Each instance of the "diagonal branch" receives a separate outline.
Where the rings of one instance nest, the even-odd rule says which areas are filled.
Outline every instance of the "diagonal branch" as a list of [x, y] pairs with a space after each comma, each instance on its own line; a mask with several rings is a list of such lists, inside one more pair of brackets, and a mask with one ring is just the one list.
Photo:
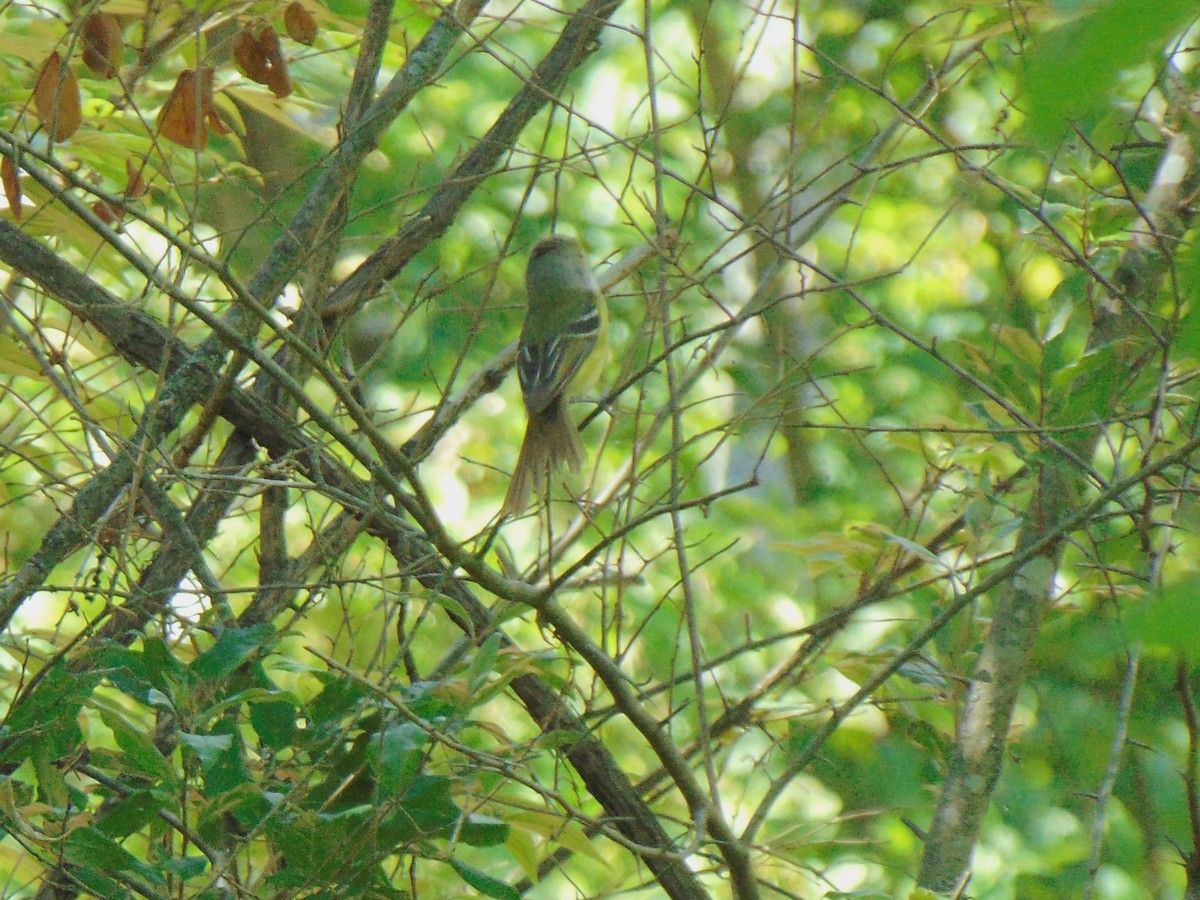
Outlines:
[[396, 235], [381, 246], [333, 291], [325, 305], [326, 311], [345, 314], [369, 299], [383, 283], [396, 275], [416, 254], [450, 228], [460, 207], [484, 179], [489, 176], [503, 155], [510, 151], [521, 132], [537, 113], [561, 91], [569, 76], [599, 46], [598, 41], [608, 19], [620, 4], [620, 0], [590, 0], [571, 16], [557, 42], [499, 117], [417, 214], [402, 224]]
[[[71, 510], [50, 529], [38, 550], [0, 590], [0, 628], [6, 627], [24, 598], [38, 587], [55, 567], [82, 544], [138, 468], [136, 454], [146, 453], [177, 427], [185, 414], [211, 394], [227, 349], [241, 349], [229, 335], [247, 335], [258, 325], [262, 310], [247, 302], [235, 304], [225, 322], [227, 329], [209, 336], [195, 350], [180, 352], [183, 346], [162, 340], [166, 331], [151, 316], [126, 314], [126, 305], [70, 266], [57, 264], [56, 256], [6, 222], [0, 222], [0, 259], [93, 322], [120, 350], [144, 342], [142, 349], [133, 349], [136, 360], [154, 371], [164, 367], [164, 360], [179, 360], [126, 449], [76, 493]], [[247, 300], [276, 297], [293, 276], [347, 188], [353, 173], [376, 144], [379, 136], [421, 88], [430, 83], [462, 31], [461, 23], [449, 12], [434, 23], [390, 84], [338, 147], [305, 202], [249, 284]], [[172, 356], [153, 356], [151, 348], [176, 351]]]
[[[464, 581], [447, 571], [428, 539], [402, 520], [385, 498], [389, 492], [359, 478], [314, 444], [302, 429], [247, 392], [233, 388], [220, 411], [241, 432], [276, 458], [290, 458], [313, 482], [363, 519], [367, 531], [384, 542], [401, 567], [424, 585], [454, 598], [468, 613], [469, 619], [452, 619], [478, 643], [494, 631], [490, 614]], [[591, 734], [586, 724], [563, 706], [559, 693], [531, 674], [514, 679], [512, 688], [539, 728], [577, 735], [562, 748], [566, 757], [608, 815], [634, 845], [648, 848], [642, 859], [671, 898], [703, 898], [708, 896], [674, 846], [672, 841], [605, 746]], [[76, 313], [99, 328], [129, 362], [154, 370], [173, 366], [186, 356], [186, 345], [145, 314], [122, 303], [33, 240], [0, 220], [0, 257], [14, 248], [33, 257], [20, 257], [26, 264], [36, 260], [40, 283], [61, 288], [60, 299]], [[141, 587], [151, 596], [173, 576], [165, 571]], [[207, 539], [208, 529], [188, 523], [201, 544]], [[187, 558], [175, 555], [180, 565]]]

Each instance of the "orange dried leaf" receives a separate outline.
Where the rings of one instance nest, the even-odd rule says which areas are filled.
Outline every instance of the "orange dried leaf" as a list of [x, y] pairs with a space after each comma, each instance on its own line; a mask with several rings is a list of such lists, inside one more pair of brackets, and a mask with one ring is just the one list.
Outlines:
[[277, 98], [284, 98], [293, 92], [287, 64], [283, 54], [278, 34], [268, 24], [256, 33], [255, 27], [248, 24], [235, 41], [233, 53], [235, 62], [240, 70], [255, 82], [266, 85]]
[[4, 157], [0, 162], [0, 178], [7, 201], [15, 220], [20, 221], [22, 213], [22, 194], [19, 177], [15, 165], [10, 157]]
[[105, 224], [110, 226], [119, 221], [120, 215], [111, 205], [101, 199], [92, 204], [92, 212]]
[[[206, 120], [210, 123], [218, 122], [213, 106], [213, 69], [202, 66], [197, 80], [197, 70], [185, 70], [181, 72], [171, 93], [159, 114], [157, 122], [159, 134], [178, 145], [195, 150], [201, 150], [207, 145], [208, 135]], [[221, 125], [221, 134], [225, 126]]]
[[142, 171], [143, 162], [135, 165], [131, 158], [126, 157], [125, 166], [127, 177], [127, 182], [124, 195], [128, 199], [138, 199], [145, 195], [148, 189], [148, 185]]
[[255, 82], [266, 85], [268, 68], [264, 53], [252, 26], [247, 24], [235, 41], [233, 51], [234, 61], [240, 71]]
[[284, 20], [286, 32], [291, 39], [310, 47], [314, 43], [318, 30], [317, 23], [309, 10], [301, 2], [293, 2], [285, 9]]
[[229, 134], [231, 129], [219, 118], [214, 105], [214, 70], [209, 67], [201, 67], [200, 72], [200, 96], [201, 110], [208, 126], [219, 135]]
[[99, 78], [109, 78], [116, 74], [120, 65], [124, 45], [119, 23], [113, 15], [105, 12], [98, 12], [91, 15], [85, 20], [82, 31], [83, 45], [83, 60], [90, 70]]
[[231, 128], [224, 123], [219, 117], [215, 108], [209, 108], [206, 113], [206, 121], [209, 127], [217, 134], [223, 136], [231, 133]]
[[207, 143], [207, 133], [196, 102], [195, 72], [191, 69], [181, 72], [170, 95], [160, 111], [157, 122], [159, 134], [170, 141], [191, 149], [202, 149]]
[[71, 136], [81, 125], [81, 102], [78, 83], [73, 72], [58, 52], [52, 52], [40, 68], [33, 92], [34, 107], [39, 119], [52, 131], [51, 140], [60, 141]]
[[264, 82], [277, 98], [282, 98], [288, 96], [292, 93], [292, 86], [287, 64], [283, 56], [279, 37], [273, 28], [267, 27], [259, 36], [259, 43], [268, 68], [266, 81]]

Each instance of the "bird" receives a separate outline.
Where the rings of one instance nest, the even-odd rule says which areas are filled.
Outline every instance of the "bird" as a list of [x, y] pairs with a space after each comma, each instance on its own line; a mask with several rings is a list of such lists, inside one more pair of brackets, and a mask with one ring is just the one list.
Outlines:
[[579, 242], [565, 235], [552, 235], [538, 242], [530, 252], [525, 274], [527, 308], [518, 344], [517, 372], [528, 419], [519, 455], [500, 514], [504, 518], [522, 513], [527, 508], [531, 489], [540, 493], [563, 467], [578, 472], [586, 456], [578, 431], [568, 411], [568, 391], [586, 390], [606, 363], [607, 309], [603, 294]]

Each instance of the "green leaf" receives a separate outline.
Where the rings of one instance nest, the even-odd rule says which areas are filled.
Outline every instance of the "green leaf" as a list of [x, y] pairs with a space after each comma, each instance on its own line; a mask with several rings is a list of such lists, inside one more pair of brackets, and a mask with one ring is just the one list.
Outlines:
[[1065, 131], [1067, 120], [1075, 119], [1109, 107], [1119, 71], [1146, 61], [1156, 61], [1155, 55], [1165, 42], [1197, 14], [1194, 0], [1113, 0], [1099, 5], [1094, 12], [1040, 36], [1028, 60], [1023, 92], [1028, 113], [1028, 129], [1033, 140], [1046, 148], [1055, 144]]
[[391, 798], [403, 795], [416, 777], [423, 764], [425, 749], [429, 740], [424, 730], [414, 723], [406, 722], [391, 726], [369, 746], [368, 755], [375, 773], [381, 798]]
[[202, 680], [212, 682], [218, 681], [229, 675], [254, 654], [261, 651], [275, 633], [274, 627], [268, 622], [245, 629], [233, 628], [226, 629], [211, 648], [196, 659], [191, 666], [192, 673]]
[[214, 798], [201, 808], [196, 825], [203, 835], [211, 836], [215, 840], [225, 839], [229, 832], [229, 817], [232, 816], [247, 832], [260, 828], [265, 820], [285, 806], [284, 795], [265, 791], [258, 785], [252, 782], [245, 782]]
[[508, 824], [502, 820], [493, 817], [480, 814], [471, 814], [464, 823], [460, 831], [460, 839], [468, 845], [477, 847], [492, 846], [504, 843], [508, 839], [510, 828]]
[[1127, 376], [1127, 367], [1122, 361], [1117, 347], [1108, 343], [1084, 355], [1076, 365], [1070, 366], [1055, 374], [1053, 382], [1058, 399], [1053, 416], [1055, 424], [1084, 424], [1104, 420], [1117, 399], [1117, 390], [1120, 380]]
[[144, 653], [113, 643], [105, 646], [88, 655], [88, 660], [95, 670], [101, 670], [107, 679], [123, 693], [142, 702], [151, 686]]
[[102, 675], [92, 672], [80, 673], [71, 671], [61, 659], [40, 673], [41, 680], [34, 690], [12, 709], [11, 714], [5, 724], [11, 742], [5, 748], [0, 760], [7, 761], [24, 759], [30, 752], [31, 746], [35, 747], [49, 759], [56, 759], [71, 753], [79, 747], [83, 738], [78, 719], [79, 712]]
[[246, 768], [244, 757], [244, 746], [237, 725], [229, 718], [218, 723], [211, 738], [228, 738], [230, 742], [222, 749], [218, 748], [207, 760], [202, 760], [204, 767], [204, 785], [206, 795], [212, 798], [218, 797], [252, 779]]
[[393, 844], [407, 843], [414, 840], [448, 836], [463, 814], [452, 799], [450, 779], [442, 776], [418, 776], [399, 803], [380, 826], [380, 834]]
[[143, 640], [143, 654], [146, 673], [151, 682], [162, 691], [169, 693], [174, 685], [186, 677], [187, 669], [174, 655], [161, 637], [148, 637]]
[[81, 867], [73, 871], [71, 876], [81, 889], [87, 891], [89, 896], [100, 897], [119, 897], [123, 898], [129, 895], [117, 882], [103, 875], [98, 871], [92, 870], [85, 867]]
[[147, 693], [146, 697], [146, 701], [149, 706], [161, 708], [174, 713], [174, 706], [171, 700], [167, 695], [155, 688], [151, 688]]
[[138, 791], [110, 805], [105, 805], [96, 823], [98, 828], [113, 839], [122, 839], [158, 820], [158, 811], [163, 805], [152, 791]]
[[308, 713], [314, 725], [331, 727], [340, 730], [340, 719], [356, 712], [365, 697], [366, 688], [357, 682], [333, 673], [318, 673], [318, 678], [326, 682], [326, 686], [308, 705]]
[[509, 852], [517, 862], [528, 879], [535, 883], [539, 880], [536, 845], [528, 832], [521, 828], [511, 829], [506, 845]]
[[578, 822], [566, 821], [554, 833], [557, 843], [580, 855], [589, 857], [599, 862], [604, 862], [604, 857], [588, 837], [583, 828]]
[[85, 868], [106, 872], [134, 871], [157, 886], [164, 883], [156, 869], [142, 863], [114, 840], [95, 828], [87, 826], [72, 830], [64, 842], [64, 855], [67, 860]]
[[149, 736], [133, 728], [120, 717], [111, 711], [102, 711], [101, 719], [113, 732], [119, 747], [124, 753], [119, 759], [127, 770], [174, 785], [176, 781], [174, 769], [154, 744]]
[[1133, 636], [1149, 646], [1166, 647], [1194, 663], [1200, 660], [1200, 630], [1192, 626], [1200, 618], [1200, 574], [1168, 585], [1160, 591], [1149, 594], [1138, 607], [1130, 612], [1127, 619], [1130, 632]]
[[278, 816], [271, 817], [266, 826], [276, 846], [287, 860], [288, 868], [305, 874], [313, 882], [350, 876], [357, 869], [371, 864], [372, 854], [368, 852], [356, 853], [336, 852], [336, 848], [343, 848], [362, 845], [361, 835], [376, 812], [372, 806], [358, 805], [337, 813], [325, 813], [305, 812], [285, 818]]
[[208, 861], [206, 857], [200, 856], [190, 856], [186, 857], [176, 857], [168, 859], [163, 863], [163, 867], [168, 871], [186, 880], [201, 876], [208, 867]]
[[264, 744], [275, 750], [281, 750], [288, 747], [296, 730], [296, 707], [287, 701], [277, 700], [250, 704], [249, 715], [253, 728]]
[[460, 818], [461, 812], [453, 801], [451, 792], [452, 784], [451, 780], [443, 776], [421, 776], [416, 779], [404, 798], [403, 807], [423, 832], [427, 835], [448, 831]]
[[499, 651], [501, 636], [499, 632], [495, 632], [486, 639], [476, 652], [467, 673], [467, 683], [471, 694], [477, 694], [483, 686], [494, 669]]
[[428, 596], [431, 601], [437, 605], [442, 607], [454, 615], [463, 619], [470, 619], [470, 614], [464, 606], [457, 600], [449, 596], [438, 591], [429, 591]]
[[43, 381], [49, 380], [25, 345], [4, 334], [0, 334], [0, 374], [7, 375], [21, 375]]
[[55, 764], [46, 748], [35, 744], [32, 753], [33, 766], [36, 773], [40, 799], [58, 810], [65, 810], [69, 800], [69, 793], [62, 770]]
[[514, 887], [506, 882], [492, 877], [479, 870], [456, 859], [451, 859], [450, 864], [464, 881], [473, 888], [487, 897], [496, 898], [496, 900], [520, 900], [520, 892]]
[[1182, 354], [1195, 359], [1200, 359], [1200, 249], [1197, 245], [1200, 235], [1193, 231], [1188, 234], [1189, 239], [1177, 258], [1177, 271], [1183, 295], [1192, 298], [1189, 308], [1180, 321], [1174, 342], [1175, 346]]
[[222, 753], [230, 749], [233, 743], [233, 735], [202, 735], [178, 732], [181, 743], [192, 750], [203, 765], [209, 765], [216, 761]]

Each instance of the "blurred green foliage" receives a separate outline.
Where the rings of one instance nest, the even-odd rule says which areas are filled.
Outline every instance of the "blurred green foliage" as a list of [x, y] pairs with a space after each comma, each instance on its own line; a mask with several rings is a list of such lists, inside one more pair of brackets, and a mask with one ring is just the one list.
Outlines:
[[[614, 358], [584, 436], [592, 466], [575, 478], [551, 506], [485, 540], [517, 454], [523, 421], [515, 378], [477, 398], [420, 462], [417, 477], [451, 540], [512, 576], [546, 576], [546, 521], [571, 539], [548, 568], [572, 574], [556, 599], [616, 664], [738, 831], [791, 760], [816, 752], [767, 813], [751, 854], [766, 895], [912, 897], [922, 844], [991, 607], [986, 591], [923, 646], [909, 646], [932, 618], [1008, 561], [1050, 436], [1104, 424], [1090, 465], [1096, 478], [1129, 478], [1195, 436], [1195, 261], [1188, 234], [1146, 322], [1162, 334], [1153, 363], [1134, 371], [1120, 340], [1088, 344], [1117, 262], [1130, 245], [1169, 133], [1190, 128], [1192, 3], [802, 3], [769, 8], [688, 1], [620, 7], [600, 46], [478, 187], [446, 235], [425, 248], [323, 347], [333, 365], [353, 364], [355, 386], [384, 436], [399, 446], [516, 337], [523, 309], [521, 275], [527, 248], [554, 228], [579, 235], [600, 271], [668, 225], [680, 238], [610, 290]], [[70, 872], [69, 890], [101, 896], [520, 896], [537, 897], [659, 896], [650, 876], [558, 753], [579, 735], [537, 725], [513, 698], [512, 681], [535, 674], [580, 716], [635, 784], [661, 767], [594, 670], [531, 612], [485, 594], [514, 644], [463, 639], [455, 597], [417, 581], [367, 532], [305, 570], [270, 623], [237, 621], [262, 588], [264, 488], [283, 485], [291, 559], [319, 549], [342, 500], [260, 453], [204, 557], [225, 593], [214, 599], [193, 573], [148, 622], [123, 625], [122, 612], [158, 549], [162, 526], [127, 502], [21, 606], [0, 647], [0, 812], [5, 896], [34, 896], [47, 872]], [[0, 6], [0, 150], [22, 155], [23, 228], [119, 297], [197, 345], [209, 326], [151, 287], [83, 214], [99, 198], [122, 199], [128, 158], [144, 160], [151, 193], [129, 201], [118, 242], [218, 315], [286, 227], [334, 146], [364, 22], [364, 3], [311, 3], [322, 30], [314, 49], [286, 46], [296, 95], [279, 101], [232, 67], [229, 44], [244, 19], [279, 22], [283, 6], [262, 1], [227, 11], [206, 4], [127, 89], [79, 70], [85, 127], [50, 152], [27, 103], [37, 67], [76, 18], [68, 4]], [[1189, 737], [1175, 671], [1195, 659], [1194, 491], [1187, 459], [1145, 477], [1070, 533], [1055, 598], [1018, 704], [1005, 768], [974, 858], [971, 897], [1177, 897], [1191, 836], [1184, 782]], [[0, 528], [5, 578], [26, 565], [77, 493], [130, 437], [163, 382], [115, 357], [102, 336], [18, 274], [7, 270], [0, 352]], [[415, 214], [511, 99], [560, 31], [561, 11], [529, 2], [485, 7], [438, 77], [396, 120], [357, 175], [335, 275], [342, 278]], [[200, 58], [217, 68], [217, 108], [234, 129], [195, 153], [155, 139], [153, 120], [180, 72]], [[169, 498], [185, 511], [208, 487], [230, 427], [219, 423], [183, 461], [171, 442], [143, 454]], [[727, 873], [665, 778], [645, 788], [651, 806], [713, 896], [725, 896]], [[1109, 767], [1131, 652], [1141, 666], [1093, 873], [1096, 795]], [[390, 79], [438, 13], [431, 5], [396, 3], [382, 74]], [[175, 3], [143, 34], [141, 5], [111, 2], [130, 44], [125, 62], [185, 18]], [[906, 663], [816, 747], [831, 710], [903, 655]], [[315, 375], [305, 390], [352, 428], [334, 392]], [[334, 440], [305, 421], [314, 442], [368, 476]], [[314, 302], [299, 271], [289, 306]]]

